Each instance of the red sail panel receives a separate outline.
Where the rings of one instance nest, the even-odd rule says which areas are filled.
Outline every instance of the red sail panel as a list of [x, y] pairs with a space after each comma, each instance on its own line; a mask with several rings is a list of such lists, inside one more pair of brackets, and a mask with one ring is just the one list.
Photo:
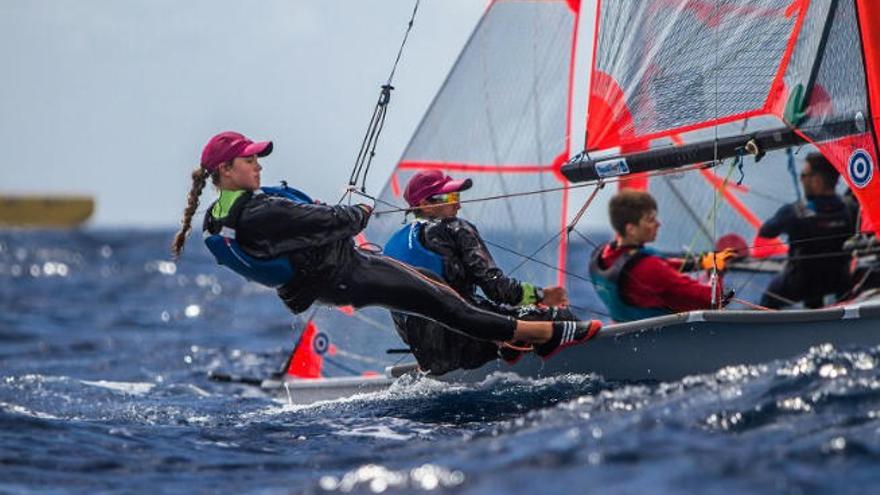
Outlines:
[[[874, 231], [880, 226], [880, 195], [877, 162], [878, 155], [876, 135], [877, 113], [873, 111], [870, 99], [876, 95], [878, 60], [878, 17], [868, 17], [880, 13], [877, 3], [878, 2], [837, 1], [823, 45], [817, 56], [819, 64], [814, 71], [814, 87], [807, 87], [811, 104], [803, 121], [798, 123], [798, 132], [817, 147], [839, 171], [861, 206], [863, 230]], [[840, 122], [852, 124], [859, 132], [853, 135], [839, 137], [828, 131]]]
[[590, 86], [586, 149], [598, 150], [620, 147], [623, 153], [647, 149], [654, 140], [734, 122], [768, 113], [772, 104], [771, 91], [781, 93], [782, 80], [801, 28], [808, 3], [804, 0], [647, 0], [636, 2], [625, 0], [602, 0], [597, 7], [597, 30], [595, 34], [595, 53]]
[[[869, 104], [868, 114], [871, 122], [870, 128], [873, 132], [872, 140], [873, 148], [867, 144], [865, 149], [874, 149], [873, 160], [876, 166], [878, 155], [878, 145], [877, 130], [880, 125], [880, 3], [875, 0], [857, 0], [857, 9], [867, 81]], [[880, 206], [876, 203], [880, 202], [880, 195], [876, 190], [876, 180], [872, 191], [860, 190], [854, 191], [866, 213], [867, 223], [863, 227], [876, 233], [880, 230]]]
[[831, 141], [815, 143], [818, 148], [832, 163], [839, 171], [858, 201], [861, 209], [862, 220], [861, 231], [878, 233], [878, 226], [880, 226], [880, 179], [877, 168], [877, 154], [873, 137], [868, 133], [846, 137]]
[[857, 9], [865, 66], [869, 98], [869, 113], [872, 119], [875, 136], [880, 120], [880, 3], [875, 0], [857, 0]]

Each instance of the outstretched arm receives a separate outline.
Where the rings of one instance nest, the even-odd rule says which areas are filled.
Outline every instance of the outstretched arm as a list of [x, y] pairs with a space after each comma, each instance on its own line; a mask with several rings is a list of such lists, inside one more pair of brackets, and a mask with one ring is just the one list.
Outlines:
[[372, 209], [366, 205], [348, 206], [344, 205], [298, 204], [283, 199], [267, 198], [268, 200], [247, 209], [242, 213], [239, 229], [251, 239], [258, 239], [271, 245], [272, 251], [283, 252], [318, 246], [354, 236], [366, 227]]

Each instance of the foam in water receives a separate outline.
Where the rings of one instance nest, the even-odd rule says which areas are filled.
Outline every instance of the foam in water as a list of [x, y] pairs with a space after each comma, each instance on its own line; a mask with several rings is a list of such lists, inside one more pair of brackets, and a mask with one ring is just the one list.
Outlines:
[[93, 381], [80, 380], [80, 383], [87, 385], [124, 393], [134, 395], [143, 395], [148, 393], [155, 387], [154, 383], [139, 382], [135, 383], [122, 382], [106, 381], [105, 380]]

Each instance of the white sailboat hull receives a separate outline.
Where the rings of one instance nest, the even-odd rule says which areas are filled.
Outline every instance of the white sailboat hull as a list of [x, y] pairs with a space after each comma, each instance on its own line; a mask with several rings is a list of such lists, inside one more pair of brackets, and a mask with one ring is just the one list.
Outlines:
[[[477, 369], [455, 371], [435, 378], [445, 381], [464, 383], [478, 382], [495, 372], [512, 372], [525, 377], [536, 378], [560, 375], [593, 373], [613, 381], [675, 381], [686, 376], [713, 372], [728, 366], [758, 364], [796, 356], [815, 346], [828, 343], [838, 348], [866, 348], [880, 345], [880, 300], [850, 306], [822, 309], [763, 312], [747, 311], [698, 311], [658, 317], [635, 322], [607, 325], [590, 343], [564, 350], [546, 362], [531, 353], [512, 366], [498, 359]], [[414, 363], [387, 368], [385, 376], [371, 377], [329, 378], [309, 380], [287, 378], [281, 381], [264, 381], [263, 388], [286, 388], [293, 403], [310, 403], [321, 400], [330, 400], [387, 388], [400, 376], [418, 371]]]
[[540, 377], [571, 373], [594, 373], [614, 381], [675, 381], [686, 376], [713, 372], [727, 366], [758, 364], [800, 355], [814, 346], [829, 343], [838, 348], [857, 347], [863, 348], [880, 345], [880, 304], [828, 309], [766, 312], [732, 311], [701, 311], [665, 316], [629, 323], [608, 325], [591, 342], [562, 352], [545, 362], [534, 356], [528, 356], [512, 367], [500, 362], [490, 363], [477, 370], [457, 371], [440, 378], [462, 381], [480, 380], [492, 372], [504, 370], [528, 377]]

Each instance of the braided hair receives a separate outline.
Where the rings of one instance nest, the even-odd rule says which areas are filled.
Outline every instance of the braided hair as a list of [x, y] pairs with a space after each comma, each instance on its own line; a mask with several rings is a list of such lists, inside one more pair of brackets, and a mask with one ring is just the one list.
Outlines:
[[187, 204], [184, 210], [184, 215], [181, 221], [181, 225], [180, 229], [175, 236], [171, 246], [173, 259], [178, 260], [183, 250], [185, 241], [191, 230], [191, 222], [194, 215], [199, 204], [199, 198], [206, 184], [208, 178], [211, 177], [214, 183], [218, 182], [219, 176], [216, 172], [213, 174], [200, 166], [191, 171], [192, 185], [187, 198]]

